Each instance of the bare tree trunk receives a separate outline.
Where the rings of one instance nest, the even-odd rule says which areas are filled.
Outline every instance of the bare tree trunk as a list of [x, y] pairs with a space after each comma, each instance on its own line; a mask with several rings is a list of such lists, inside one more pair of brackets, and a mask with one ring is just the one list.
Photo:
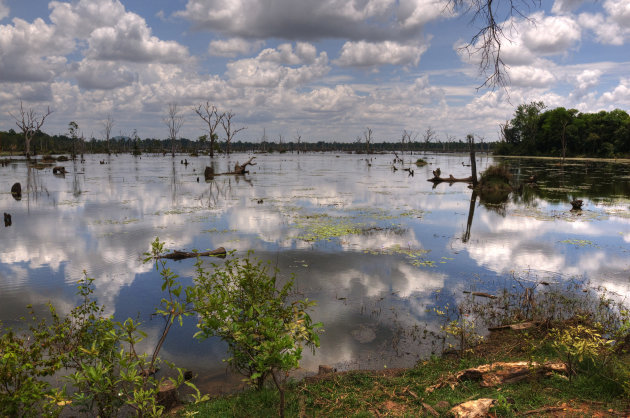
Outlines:
[[473, 187], [473, 188], [477, 186], [478, 181], [477, 178], [476, 161], [475, 154], [474, 137], [473, 135], [469, 135], [467, 136], [470, 147], [471, 170], [472, 183]]

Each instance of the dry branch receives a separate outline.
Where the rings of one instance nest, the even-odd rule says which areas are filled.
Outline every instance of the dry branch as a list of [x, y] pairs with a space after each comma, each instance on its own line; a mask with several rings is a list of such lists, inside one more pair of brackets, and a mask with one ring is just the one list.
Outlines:
[[442, 379], [436, 384], [426, 388], [425, 391], [429, 393], [446, 386], [455, 387], [463, 380], [467, 380], [480, 381], [480, 386], [485, 387], [491, 387], [506, 383], [514, 383], [532, 377], [546, 376], [552, 373], [567, 373], [567, 367], [564, 363], [558, 362], [547, 362], [542, 364], [534, 362], [521, 361], [517, 362], [497, 362], [463, 370]]

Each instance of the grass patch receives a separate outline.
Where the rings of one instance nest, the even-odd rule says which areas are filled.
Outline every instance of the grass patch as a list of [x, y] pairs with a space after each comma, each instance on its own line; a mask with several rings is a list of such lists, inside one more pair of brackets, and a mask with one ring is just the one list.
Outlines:
[[[448, 416], [450, 409], [464, 402], [484, 398], [494, 399], [495, 403], [488, 413], [492, 416], [508, 417], [526, 414], [533, 416], [626, 416], [630, 379], [630, 313], [604, 291], [594, 291], [585, 284], [572, 281], [556, 286], [543, 282], [525, 282], [514, 279], [521, 287], [496, 293], [493, 298], [477, 297], [471, 292], [456, 309], [440, 309], [446, 324], [471, 322], [486, 327], [529, 321], [535, 324], [528, 329], [507, 329], [490, 333], [476, 345], [468, 344], [466, 350], [420, 361], [414, 368], [343, 372], [313, 376], [287, 385], [287, 416], [368, 417], [391, 416], [429, 416], [435, 411], [440, 416]], [[189, 406], [185, 413], [201, 416], [272, 416], [277, 414], [277, 395], [270, 390], [248, 391], [235, 395], [217, 398], [199, 406]], [[579, 326], [591, 329], [608, 342], [574, 358], [574, 374], [570, 379], [566, 372], [539, 373], [533, 363], [562, 362], [567, 353], [558, 349], [558, 330], [571, 330]], [[519, 381], [486, 387], [473, 377], [452, 380], [456, 372], [486, 364], [516, 361], [528, 361], [530, 371]], [[447, 339], [455, 337], [446, 330], [441, 337]], [[426, 390], [443, 381], [448, 383], [431, 390]], [[577, 345], [579, 354], [580, 336], [576, 334]]]

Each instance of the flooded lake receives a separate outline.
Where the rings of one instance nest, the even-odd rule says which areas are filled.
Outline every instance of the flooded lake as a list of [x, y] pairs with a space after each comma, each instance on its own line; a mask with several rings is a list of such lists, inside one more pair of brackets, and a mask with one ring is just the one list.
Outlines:
[[[325, 326], [316, 355], [306, 354], [301, 365], [306, 372], [314, 372], [321, 363], [341, 369], [412, 366], [419, 358], [441, 348], [422, 331], [436, 328], [436, 317], [430, 308], [457, 303], [465, 291], [490, 291], [512, 285], [513, 279], [558, 283], [577, 278], [625, 296], [630, 288], [630, 165], [619, 162], [538, 160], [534, 159], [500, 159], [478, 154], [478, 172], [498, 161], [505, 162], [520, 183], [536, 174], [537, 187], [525, 186], [502, 203], [481, 202], [464, 183], [434, 185], [427, 180], [438, 166], [444, 176], [469, 177], [468, 155], [406, 155], [402, 157], [415, 174], [392, 169], [393, 155], [305, 154], [257, 155], [247, 176], [225, 175], [206, 183], [203, 174], [210, 157], [144, 155], [86, 156], [86, 162], [61, 162], [68, 172], [65, 176], [54, 176], [51, 167], [36, 170], [19, 161], [0, 168], [0, 209], [12, 215], [12, 226], [0, 226], [0, 320], [6, 326], [17, 326], [29, 303], [42, 313], [49, 301], [64, 313], [77, 304], [76, 283], [85, 272], [95, 279], [97, 300], [117, 319], [138, 318], [144, 322], [150, 345], [157, 339], [163, 323], [150, 315], [161, 299], [160, 278], [152, 264], [142, 264], [142, 255], [157, 236], [172, 250], [206, 250], [222, 246], [242, 256], [252, 249], [255, 257], [268, 260], [279, 269], [281, 279], [296, 275], [296, 290], [319, 303], [310, 315]], [[161, 355], [198, 374], [201, 388], [227, 388], [226, 380], [239, 381], [225, 373], [225, 346], [218, 340], [194, 341], [195, 322], [192, 318], [182, 327], [171, 330]], [[185, 284], [191, 284], [194, 260], [167, 262]], [[248, 154], [214, 158], [215, 173], [229, 171], [237, 161], [245, 162]], [[15, 200], [9, 191], [14, 182], [22, 183], [22, 200]], [[583, 211], [571, 212], [570, 200], [583, 199]], [[421, 169], [412, 164], [420, 156], [430, 163]]]

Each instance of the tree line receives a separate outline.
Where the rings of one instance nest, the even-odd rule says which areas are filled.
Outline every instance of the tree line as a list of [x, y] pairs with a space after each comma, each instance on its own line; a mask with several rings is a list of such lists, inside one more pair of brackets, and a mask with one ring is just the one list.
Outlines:
[[582, 113], [575, 109], [568, 109], [561, 107], [547, 110], [543, 101], [518, 105], [513, 118], [500, 126], [501, 140], [495, 150], [495, 154], [506, 155], [523, 155], [569, 157], [596, 157], [609, 158], [630, 156], [630, 117], [626, 111], [618, 109], [593, 113]]

